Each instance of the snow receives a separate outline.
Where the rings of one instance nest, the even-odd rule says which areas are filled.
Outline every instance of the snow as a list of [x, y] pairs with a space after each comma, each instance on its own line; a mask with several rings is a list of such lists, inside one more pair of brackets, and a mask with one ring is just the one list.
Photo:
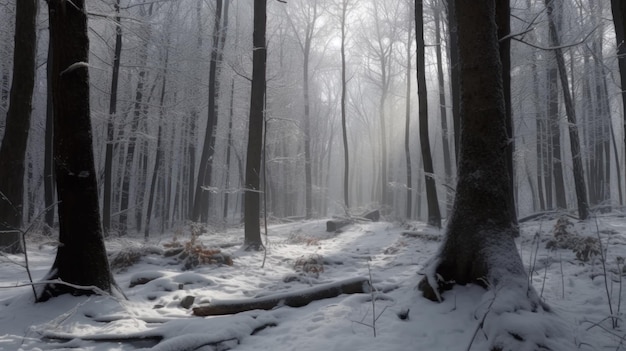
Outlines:
[[[23, 257], [18, 255], [0, 255], [0, 350], [177, 350], [350, 350], [468, 350], [484, 350], [502, 334], [491, 334], [496, 329], [512, 330], [527, 341], [557, 350], [577, 349], [582, 350], [626, 349], [623, 320], [617, 329], [612, 328], [602, 265], [598, 256], [585, 263], [577, 260], [574, 252], [565, 249], [549, 250], [545, 247], [555, 223], [554, 219], [537, 220], [521, 225], [521, 235], [516, 242], [527, 272], [532, 272], [531, 281], [541, 299], [554, 313], [531, 313], [519, 304], [526, 297], [515, 292], [487, 291], [475, 285], [458, 286], [441, 294], [444, 302], [436, 303], [423, 298], [416, 287], [422, 276], [418, 273], [439, 249], [441, 232], [422, 223], [361, 222], [347, 227], [341, 233], [326, 233], [325, 219], [270, 225], [269, 245], [265, 264], [262, 252], [241, 251], [243, 228], [223, 230], [211, 228], [196, 240], [208, 247], [218, 247], [233, 258], [233, 265], [204, 265], [185, 271], [181, 263], [153, 248], [172, 241], [174, 233], [152, 238], [146, 245], [140, 237], [109, 240], [106, 247], [112, 253], [128, 247], [145, 248], [145, 256], [135, 264], [115, 272], [115, 278], [129, 300], [124, 300], [111, 296], [72, 297], [63, 296], [35, 305], [23, 263]], [[371, 275], [373, 293], [346, 294], [313, 302], [307, 306], [295, 308], [282, 306], [269, 311], [254, 310], [226, 316], [197, 317], [179, 304], [187, 296], [194, 296], [194, 305], [284, 294]], [[616, 260], [626, 252], [626, 219], [613, 215], [597, 219], [603, 247], [607, 250], [608, 285], [614, 315], [623, 317], [620, 294], [625, 298]], [[36, 280], [44, 277], [52, 264], [56, 248], [51, 239], [32, 235], [28, 239], [30, 268]], [[595, 222], [588, 222], [572, 227], [580, 235], [597, 237]], [[297, 260], [320, 256], [324, 264], [308, 270], [296, 266]], [[178, 242], [187, 242], [190, 235], [177, 233]], [[425, 234], [414, 236], [401, 235], [406, 230]], [[141, 283], [129, 288], [131, 280]]]

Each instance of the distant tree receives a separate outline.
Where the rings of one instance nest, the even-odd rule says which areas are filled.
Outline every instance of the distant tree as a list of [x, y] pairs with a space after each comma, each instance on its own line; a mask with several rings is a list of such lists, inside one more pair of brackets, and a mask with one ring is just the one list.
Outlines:
[[347, 90], [346, 67], [346, 56], [345, 52], [346, 44], [346, 35], [347, 19], [350, 6], [350, 0], [341, 0], [340, 7], [340, 13], [339, 17], [340, 21], [341, 39], [341, 100], [340, 104], [341, 110], [341, 116], [342, 134], [344, 157], [344, 173], [343, 186], [344, 204], [346, 211], [349, 211], [350, 206], [349, 197], [349, 169], [350, 165], [349, 158], [349, 152], [347, 132], [347, 115], [346, 106]]
[[406, 186], [407, 190], [406, 199], [406, 210], [405, 215], [407, 219], [411, 219], [413, 210], [413, 189], [412, 172], [410, 138], [411, 132], [410, 133], [411, 110], [411, 82], [412, 74], [411, 70], [413, 34], [412, 35], [411, 25], [414, 24], [414, 17], [413, 20], [409, 21], [409, 30], [407, 30], [406, 55], [407, 53], [406, 80], [406, 91], [405, 114], [405, 126], [404, 145], [406, 168]]
[[263, 140], [264, 112], [266, 73], [266, 0], [254, 0], [253, 61], [253, 68], [249, 116], [248, 139], [245, 176], [244, 200], [245, 212], [244, 219], [245, 229], [244, 248], [251, 250], [259, 250], [262, 246], [260, 231], [260, 189], [261, 163]]
[[589, 215], [589, 206], [587, 198], [587, 193], [583, 170], [580, 148], [580, 143], [578, 133], [575, 106], [572, 98], [562, 50], [558, 34], [557, 26], [554, 19], [553, 6], [553, 0], [545, 0], [547, 9], [550, 38], [556, 60], [557, 67], [560, 79], [561, 85], [568, 122], [568, 126], [573, 167], [573, 172], [578, 208], [579, 218], [584, 221]]
[[[303, 56], [303, 74], [302, 79], [303, 91], [304, 113], [303, 119], [304, 125], [304, 143], [305, 197], [305, 215], [307, 219], [312, 217], [313, 204], [312, 203], [312, 195], [313, 191], [311, 145], [311, 138], [310, 87], [310, 67], [311, 51], [313, 40], [319, 32], [320, 28], [318, 22], [321, 16], [322, 12], [319, 8], [317, 0], [305, 0], [297, 4], [298, 10], [291, 9], [288, 15], [288, 20], [295, 35]], [[303, 22], [294, 22], [294, 17]]]
[[[443, 22], [441, 18], [441, 12], [443, 11], [442, 0], [435, 0], [433, 10], [435, 26], [435, 47], [437, 63], [437, 77], [439, 93], [439, 107], [441, 124], [442, 146], [444, 162], [444, 167], [445, 177], [444, 181], [448, 187], [452, 179], [452, 158], [450, 150], [447, 106], [446, 101], [445, 84], [443, 67], [442, 50], [443, 46], [441, 32], [441, 23]], [[453, 192], [447, 190], [446, 203], [447, 212], [451, 210]]]
[[58, 212], [59, 220], [59, 243], [55, 260], [44, 280], [60, 279], [64, 282], [89, 288], [79, 289], [67, 285], [50, 283], [43, 286], [38, 295], [38, 301], [45, 301], [52, 297], [67, 293], [78, 294], [94, 294], [92, 286], [107, 292], [112, 292], [115, 282], [111, 273], [105, 248], [99, 210], [98, 193], [92, 146], [92, 134], [89, 101], [89, 87], [88, 64], [89, 44], [87, 32], [87, 12], [84, 5], [84, 0], [74, 0], [70, 7], [65, 0], [48, 0], [50, 38], [53, 50], [52, 86], [54, 113], [54, 155], [57, 187], [59, 200]]
[[111, 79], [111, 83], [109, 103], [109, 115], [107, 119], [107, 132], [105, 152], [105, 168], [103, 194], [103, 226], [105, 235], [108, 235], [111, 228], [112, 194], [113, 162], [114, 141], [115, 131], [115, 127], [114, 122], [117, 111], [117, 97], [121, 54], [122, 48], [122, 33], [120, 11], [120, 0], [116, 0], [114, 4], [115, 14], [114, 20], [115, 28], [115, 43]]
[[423, 1], [416, 0], [415, 5], [415, 21], [417, 49], [417, 85], [419, 104], [419, 115], [420, 141], [427, 196], [428, 212], [428, 224], [437, 227], [441, 227], [441, 217], [438, 200], [434, 175], [434, 169], [430, 147], [426, 82], [425, 65], [425, 49], [423, 27]]
[[35, 80], [36, 33], [37, 0], [21, 0], [16, 3], [15, 44], [13, 66], [13, 75], [6, 121], [6, 127], [0, 150], [0, 250], [13, 253], [23, 252], [19, 231], [22, 225], [22, 217], [24, 201], [24, 181], [26, 148], [30, 127], [33, 91]]
[[489, 322], [481, 327], [489, 337], [489, 350], [536, 350], [542, 347], [533, 344], [533, 339], [509, 329], [502, 328], [500, 321], [504, 318], [516, 318], [514, 313], [529, 312], [523, 318], [530, 318], [531, 312], [543, 313], [544, 306], [533, 288], [529, 287], [526, 273], [513, 238], [517, 231], [507, 197], [511, 195], [506, 162], [506, 149], [508, 142], [505, 119], [506, 113], [502, 83], [502, 68], [499, 57], [499, 49], [495, 16], [495, 0], [474, 1], [463, 0], [457, 1], [461, 92], [461, 145], [455, 201], [444, 240], [438, 253], [423, 270], [427, 276], [419, 285], [425, 296], [435, 300], [441, 297], [439, 292], [456, 284], [474, 283], [487, 287], [492, 291], [489, 314]]
[[[209, 193], [204, 187], [211, 185], [211, 181], [213, 166], [213, 157], [215, 153], [215, 143], [218, 118], [218, 101], [220, 89], [219, 84], [219, 62], [221, 59], [221, 38], [225, 35], [222, 29], [223, 0], [216, 0], [215, 15], [213, 33], [213, 39], [209, 71], [209, 86], [208, 107], [207, 124], [195, 191], [192, 218], [193, 221], [201, 221], [205, 223], [208, 221]], [[224, 16], [229, 16], [226, 12]]]

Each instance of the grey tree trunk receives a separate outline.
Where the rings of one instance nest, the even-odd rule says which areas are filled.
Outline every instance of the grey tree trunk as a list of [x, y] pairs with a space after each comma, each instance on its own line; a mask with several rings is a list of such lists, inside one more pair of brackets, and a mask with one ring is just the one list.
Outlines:
[[215, 20], [213, 31], [213, 48], [211, 51], [211, 57], [209, 71], [209, 88], [207, 124], [202, 152], [195, 191], [193, 212], [192, 217], [193, 221], [201, 221], [205, 223], [208, 221], [209, 193], [203, 187], [210, 186], [211, 182], [213, 157], [215, 148], [215, 135], [218, 119], [218, 111], [217, 100], [219, 96], [218, 69], [218, 62], [220, 55], [220, 39], [223, 35], [221, 21], [223, 4], [222, 0], [216, 0]]
[[[163, 78], [159, 102], [159, 115], [157, 137], [157, 147], [153, 171], [152, 173], [150, 187], [148, 193], [148, 204], [144, 229], [144, 239], [148, 240], [150, 233], [150, 226], [155, 195], [156, 188], [156, 184], [159, 174], [160, 166], [162, 162], [163, 154], [163, 131], [162, 131], [164, 122], [163, 118], [165, 113], [165, 108], [164, 104], [165, 100], [165, 92], [167, 83], [167, 79], [169, 58], [169, 40], [167, 40], [165, 47], [165, 56], [163, 64], [163, 72], [162, 74]], [[161, 214], [163, 219], [166, 217], [167, 208]]]
[[54, 225], [55, 213], [55, 208], [54, 204], [56, 191], [55, 186], [55, 182], [53, 158], [53, 127], [54, 123], [53, 116], [52, 93], [51, 81], [52, 79], [52, 44], [49, 39], [46, 68], [47, 82], [46, 111], [46, 115], [44, 155], [44, 199], [46, 211], [45, 216], [45, 220], [44, 233], [50, 234]]
[[[626, 144], [626, 44], [625, 40], [626, 32], [626, 2], [622, 0], [611, 0], [611, 6], [616, 36], [618, 61], [621, 89], [623, 118], [624, 122], [623, 132], [624, 134], [624, 141]], [[620, 183], [623, 180], [618, 178]]]
[[348, 8], [348, 0], [342, 0], [341, 7], [341, 77], [341, 116], [343, 141], [344, 161], [344, 177], [343, 181], [344, 203], [346, 211], [349, 211], [350, 206], [349, 197], [349, 153], [347, 132], [346, 109], [347, 88], [346, 71], [346, 57], [345, 52], [346, 30], [346, 24]]
[[258, 250], [262, 245], [260, 233], [260, 189], [261, 163], [263, 139], [264, 110], [266, 75], [266, 0], [255, 0], [254, 5], [253, 59], [253, 66], [248, 133], [248, 141], [246, 162], [244, 200], [245, 213], [244, 217], [245, 227], [244, 247], [248, 250]]
[[[448, 123], [448, 118], [445, 93], [445, 85], [442, 59], [441, 18], [441, 8], [438, 6], [433, 9], [434, 13], [435, 29], [436, 54], [437, 64], [437, 72], [439, 95], [439, 106], [441, 123], [442, 143], [444, 162], [445, 184], [449, 186], [452, 181], [452, 163], [450, 149]], [[451, 209], [453, 199], [451, 191], [446, 191], [446, 203], [447, 215]]]
[[0, 203], [0, 233], [0, 250], [12, 253], [23, 252], [20, 232], [22, 225], [22, 220], [24, 201], [24, 183], [26, 148], [29, 134], [32, 105], [32, 97], [35, 80], [36, 34], [37, 0], [21, 0], [16, 3], [15, 44], [13, 66], [13, 75], [4, 135], [0, 148]]
[[441, 218], [436, 187], [434, 176], [434, 170], [430, 148], [429, 133], [427, 95], [425, 73], [425, 50], [423, 30], [423, 1], [416, 0], [415, 5], [415, 20], [417, 52], [417, 62], [416, 66], [417, 72], [417, 87], [419, 103], [419, 117], [420, 141], [426, 188], [428, 209], [428, 224], [440, 228], [441, 226]]
[[[498, 31], [500, 59], [502, 66], [503, 92], [505, 100], [506, 116], [506, 126], [509, 142], [506, 149], [507, 153], [507, 169], [509, 173], [510, 189], [511, 193], [508, 198], [510, 202], [509, 209], [516, 210], [515, 197], [514, 191], [515, 185], [514, 153], [515, 147], [514, 140], [513, 119], [511, 101], [511, 78], [510, 73], [511, 69], [510, 48], [510, 43], [511, 39], [507, 37], [510, 33], [510, 0], [498, 0], [496, 3], [496, 20]], [[515, 211], [512, 215], [514, 222], [517, 222], [517, 214]]]
[[405, 215], [408, 220], [412, 218], [413, 187], [412, 180], [412, 170], [410, 146], [410, 135], [411, 107], [411, 62], [412, 44], [413, 40], [411, 30], [407, 30], [407, 52], [406, 85], [405, 119], [405, 127], [404, 144], [405, 150], [406, 172], [406, 185], [407, 189], [406, 198], [406, 213]]
[[114, 148], [115, 128], [114, 122], [116, 117], [117, 109], [117, 95], [119, 76], [120, 61], [122, 46], [122, 30], [120, 20], [120, 0], [116, 0], [114, 7], [116, 15], [114, 18], [115, 30], [116, 32], [111, 84], [110, 94], [109, 113], [107, 124], [107, 132], [105, 158], [105, 168], [103, 196], [103, 224], [104, 234], [108, 235], [111, 228], [112, 194], [113, 153]]

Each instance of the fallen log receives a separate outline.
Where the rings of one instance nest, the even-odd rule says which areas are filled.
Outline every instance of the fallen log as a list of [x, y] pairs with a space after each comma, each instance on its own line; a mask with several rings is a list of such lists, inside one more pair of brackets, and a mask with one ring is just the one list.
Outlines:
[[345, 219], [334, 219], [336, 220], [331, 220], [327, 221], [326, 226], [327, 233], [328, 232], [334, 232], [342, 228], [343, 227], [353, 223], [353, 221]]
[[373, 222], [378, 222], [380, 218], [380, 211], [378, 210], [374, 210], [364, 214], [362, 217], [367, 219]]
[[361, 277], [341, 281], [317, 286], [307, 289], [297, 291], [271, 295], [259, 298], [235, 300], [225, 300], [206, 305], [193, 308], [193, 315], [198, 316], [211, 316], [233, 314], [253, 310], [270, 310], [276, 307], [281, 306], [299, 307], [307, 305], [314, 301], [338, 296], [344, 294], [364, 293], [369, 292], [370, 288], [368, 279]]

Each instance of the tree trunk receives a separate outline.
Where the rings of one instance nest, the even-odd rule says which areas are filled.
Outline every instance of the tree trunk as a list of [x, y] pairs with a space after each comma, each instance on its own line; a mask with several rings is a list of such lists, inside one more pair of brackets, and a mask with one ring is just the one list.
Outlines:
[[224, 222], [227, 222], [228, 218], [229, 206], [230, 180], [231, 157], [232, 139], [232, 133], [234, 113], [234, 95], [235, 91], [234, 87], [235, 83], [234, 76], [231, 80], [230, 99], [229, 110], [228, 133], [227, 139], [226, 158], [226, 170], [225, 179], [226, 183], [225, 185], [226, 191], [224, 195], [223, 216]]
[[[442, 44], [440, 24], [441, 22], [441, 9], [438, 5], [434, 10], [435, 33], [437, 68], [437, 72], [439, 95], [439, 107], [440, 112], [443, 153], [444, 159], [445, 184], [449, 186], [452, 181], [453, 176], [452, 173], [450, 146], [449, 141], [448, 118], [445, 93], [445, 85], [443, 69], [442, 54]], [[453, 199], [451, 191], [446, 191], [446, 213], [449, 214], [452, 204]]]
[[56, 195], [55, 183], [53, 157], [53, 127], [54, 123], [53, 116], [52, 93], [51, 83], [52, 77], [52, 45], [49, 39], [46, 69], [47, 78], [46, 81], [47, 86], [46, 107], [46, 115], [44, 155], [44, 199], [46, 211], [45, 216], [45, 221], [44, 232], [50, 234], [54, 225], [55, 213], [55, 193]]
[[461, 100], [462, 132], [456, 196], [445, 239], [437, 259], [425, 270], [432, 281], [424, 280], [419, 284], [426, 297], [438, 298], [437, 286], [433, 286], [435, 273], [441, 276], [440, 284], [451, 281], [458, 284], [477, 283], [483, 285], [488, 284], [495, 290], [502, 284], [513, 279], [521, 278], [526, 282], [524, 269], [513, 239], [516, 229], [511, 216], [513, 212], [508, 208], [510, 192], [505, 150], [508, 144], [505, 120], [506, 110], [502, 85], [502, 67], [500, 63], [495, 15], [495, 0], [487, 1], [457, 1], [458, 11], [464, 15], [458, 17], [459, 41], [459, 54], [461, 66]]
[[[496, 3], [496, 19], [498, 31], [500, 59], [502, 64], [503, 76], [503, 92], [505, 100], [506, 116], [506, 126], [509, 142], [506, 149], [507, 153], [507, 169], [509, 173], [510, 189], [511, 193], [508, 198], [510, 202], [509, 209], [516, 211], [515, 197], [514, 193], [515, 185], [514, 150], [515, 150], [514, 139], [513, 120], [511, 102], [511, 78], [510, 73], [511, 69], [510, 48], [510, 38], [502, 39], [510, 35], [510, 0], [498, 0]], [[514, 222], [517, 222], [517, 213], [513, 212], [512, 217]]]
[[195, 191], [193, 212], [192, 217], [193, 221], [201, 221], [205, 223], [208, 221], [209, 193], [203, 187], [210, 186], [212, 174], [212, 166], [215, 147], [215, 136], [218, 118], [218, 111], [217, 100], [219, 96], [218, 69], [218, 58], [220, 50], [220, 39], [223, 34], [221, 24], [223, 0], [216, 0], [215, 20], [213, 31], [213, 48], [211, 51], [211, 58], [209, 70], [209, 86], [208, 109], [207, 125], [206, 129], [203, 149], [198, 172], [197, 183]]
[[110, 94], [109, 113], [107, 124], [107, 132], [105, 158], [105, 166], [103, 204], [103, 224], [104, 234], [108, 235], [111, 228], [111, 214], [112, 206], [111, 195], [112, 197], [113, 159], [114, 141], [115, 127], [114, 122], [116, 118], [117, 104], [117, 95], [121, 52], [122, 46], [122, 30], [120, 20], [120, 0], [116, 0], [114, 7], [116, 15], [114, 19], [115, 28], [116, 32], [111, 84]]
[[260, 234], [260, 183], [264, 117], [264, 110], [266, 75], [266, 0], [255, 0], [254, 5], [253, 61], [253, 70], [250, 103], [248, 134], [248, 141], [246, 162], [244, 199], [245, 213], [245, 232], [244, 245], [246, 249], [257, 250], [262, 246]]
[[457, 15], [456, 4], [456, 0], [447, 0], [448, 16], [449, 53], [450, 83], [452, 106], [452, 112], [454, 135], [454, 148], [456, 159], [458, 164], [460, 149], [461, 124], [460, 109], [460, 66], [458, 48], [459, 43], [458, 38], [459, 34], [456, 19]]
[[31, 0], [21, 0], [16, 3], [15, 44], [13, 66], [13, 76], [11, 88], [4, 136], [0, 147], [0, 208], [0, 232], [5, 232], [0, 235], [0, 250], [12, 253], [17, 253], [25, 250], [22, 246], [20, 232], [22, 225], [22, 216], [24, 201], [24, 179], [26, 150], [29, 132], [32, 107], [32, 98], [35, 78], [37, 1]]
[[583, 220], [587, 219], [589, 215], [589, 206], [587, 200], [587, 196], [580, 150], [580, 146], [574, 105], [569, 88], [569, 84], [563, 55], [554, 18], [552, 0], [546, 0], [546, 5], [549, 21], [551, 43], [554, 47], [554, 51], [560, 78], [563, 95], [569, 126], [568, 125], [570, 140], [570, 144], [572, 156], [574, 181], [575, 185], [577, 199], [579, 218]]
[[[57, 187], [59, 199], [59, 244], [55, 261], [45, 280], [60, 279], [64, 282], [89, 287], [94, 287], [110, 293], [115, 283], [110, 270], [104, 243], [99, 210], [98, 193], [92, 146], [92, 136], [89, 102], [88, 52], [87, 17], [83, 0], [74, 0], [72, 6], [67, 6], [66, 2], [61, 0], [49, 0], [50, 35], [53, 45], [53, 78], [52, 83], [54, 114], [54, 149]], [[45, 301], [51, 297], [66, 293], [79, 294], [94, 294], [93, 289], [81, 290], [61, 284], [46, 284], [38, 296], [38, 301]]]
[[412, 219], [412, 201], [413, 194], [411, 154], [410, 149], [410, 134], [411, 106], [411, 64], [412, 38], [411, 32], [410, 28], [407, 32], [407, 52], [406, 85], [405, 119], [405, 129], [404, 142], [406, 166], [406, 186], [407, 190], [406, 197], [406, 219]]
[[[626, 2], [622, 0], [611, 0], [611, 6], [616, 37], [619, 72], [621, 88], [623, 120], [623, 126], [624, 140], [626, 144], [626, 44], [625, 40], [626, 32]], [[622, 182], [622, 179], [618, 178], [618, 182]], [[619, 168], [619, 164], [615, 166]]]
[[341, 60], [341, 115], [343, 140], [344, 162], [344, 171], [343, 186], [344, 204], [346, 212], [348, 212], [350, 208], [349, 195], [349, 151], [348, 147], [346, 105], [347, 91], [346, 68], [345, 42], [346, 40], [346, 25], [348, 5], [348, 0], [341, 0]]
[[434, 175], [434, 169], [432, 161], [429, 138], [429, 132], [427, 98], [425, 71], [425, 50], [423, 30], [423, 1], [416, 0], [415, 5], [415, 20], [417, 51], [417, 86], [419, 102], [419, 120], [420, 140], [427, 196], [428, 212], [428, 224], [440, 228], [441, 226], [441, 216], [439, 208], [438, 199]]
[[[155, 159], [148, 196], [148, 204], [144, 229], [144, 239], [148, 240], [150, 232], [150, 224], [151, 220], [156, 188], [156, 182], [158, 177], [159, 171], [163, 156], [163, 132], [162, 130], [164, 121], [163, 119], [165, 112], [165, 108], [164, 104], [165, 100], [165, 93], [167, 80], [169, 55], [169, 40], [167, 40], [165, 47], [165, 56], [163, 65], [164, 69], [162, 74], [163, 78], [162, 87], [160, 95], [159, 115], [157, 137], [157, 146]], [[166, 207], [161, 215], [164, 217], [166, 216], [165, 212], [167, 209]]]

